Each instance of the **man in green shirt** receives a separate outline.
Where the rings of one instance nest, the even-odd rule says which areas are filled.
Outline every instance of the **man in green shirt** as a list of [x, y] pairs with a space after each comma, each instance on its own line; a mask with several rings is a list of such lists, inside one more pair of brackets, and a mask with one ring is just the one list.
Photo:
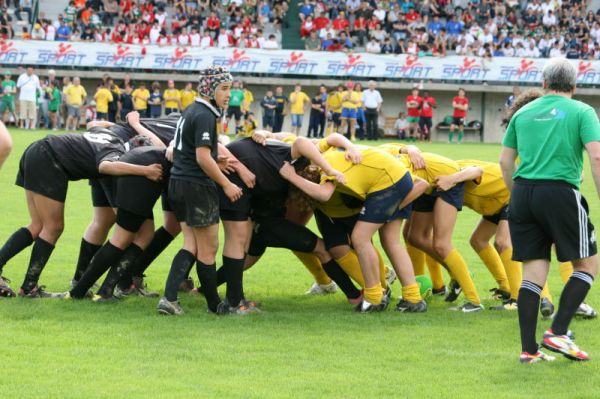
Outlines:
[[61, 105], [61, 101], [62, 97], [61, 92], [56, 85], [56, 80], [50, 80], [47, 91], [48, 96], [49, 100], [48, 105], [48, 111], [52, 130], [57, 130], [57, 113]]
[[14, 122], [16, 124], [18, 120], [15, 111], [15, 101], [14, 96], [16, 92], [16, 84], [11, 78], [11, 71], [4, 71], [4, 79], [1, 84], [0, 100], [0, 118], [5, 122], [3, 123], [8, 123], [9, 119], [5, 118], [7, 110], [8, 111]]
[[[240, 86], [239, 81], [234, 81], [232, 87], [226, 116], [227, 126], [228, 131], [229, 123], [232, 117], [235, 118], [235, 134], [239, 133], [241, 129], [241, 119], [242, 115], [241, 106], [244, 99], [244, 93]], [[224, 133], [226, 134], [229, 132], [225, 131]]]
[[[600, 197], [600, 124], [594, 108], [571, 98], [575, 90], [577, 70], [568, 60], [558, 58], [549, 60], [543, 71], [543, 85], [547, 94], [526, 105], [513, 115], [506, 132], [500, 162], [507, 187], [512, 190], [509, 211], [509, 224], [513, 249], [513, 260], [523, 262], [523, 279], [517, 302], [522, 346], [520, 361], [526, 363], [555, 360], [539, 350], [535, 336], [541, 289], [546, 282], [551, 256], [551, 247], [555, 245], [558, 261], [572, 262], [574, 270], [561, 295], [559, 308], [549, 329], [544, 333], [542, 346], [573, 360], [589, 360], [588, 355], [577, 346], [567, 334], [570, 322], [589, 290], [598, 270], [596, 239], [594, 227], [589, 219], [587, 203], [579, 191], [583, 162], [583, 149], [588, 151], [595, 185]], [[521, 161], [516, 168], [517, 156]]]

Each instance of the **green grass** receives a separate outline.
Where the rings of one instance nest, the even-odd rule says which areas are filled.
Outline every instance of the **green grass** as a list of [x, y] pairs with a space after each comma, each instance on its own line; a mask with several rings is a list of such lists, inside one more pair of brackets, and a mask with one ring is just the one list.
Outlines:
[[[554, 364], [523, 366], [516, 361], [520, 349], [516, 313], [494, 313], [490, 311], [466, 315], [449, 312], [442, 300], [432, 301], [427, 314], [405, 315], [390, 311], [383, 314], [355, 315], [341, 294], [310, 299], [301, 294], [311, 285], [311, 277], [289, 252], [271, 249], [244, 280], [248, 296], [263, 301], [264, 313], [242, 318], [208, 316], [203, 299], [182, 295], [181, 300], [187, 314], [178, 318], [160, 317], [155, 313], [156, 300], [135, 298], [116, 304], [96, 304], [86, 301], [0, 299], [0, 361], [2, 365], [0, 397], [94, 398], [143, 397], [169, 398], [206, 397], [236, 398], [329, 397], [351, 398], [408, 397], [528, 397], [598, 397], [600, 368], [597, 360], [578, 365], [560, 357]], [[87, 182], [71, 183], [67, 202], [65, 231], [40, 281], [53, 291], [66, 290], [75, 265], [80, 238], [92, 214]], [[9, 235], [28, 221], [23, 190], [13, 185], [19, 159], [28, 143], [46, 134], [13, 130], [14, 152], [0, 173], [2, 193], [0, 235], [0, 246]], [[467, 209], [460, 214], [453, 242], [467, 258], [481, 295], [495, 283], [468, 244], [468, 238], [479, 217]], [[423, 149], [451, 157], [497, 160], [500, 148], [496, 145], [468, 144], [460, 145], [424, 144]], [[575, 321], [572, 326], [578, 341], [592, 356], [600, 356], [599, 321]], [[151, 288], [162, 289], [171, 260], [180, 245], [180, 238], [151, 266], [147, 280]], [[26, 250], [7, 265], [4, 274], [13, 279], [13, 288], [21, 285], [30, 252]], [[590, 177], [583, 186], [595, 222], [599, 223], [600, 206]], [[562, 284], [555, 264], [549, 281], [556, 302]], [[600, 307], [600, 295], [596, 289], [589, 294], [588, 302]], [[539, 331], [550, 324], [540, 320]], [[399, 285], [394, 285], [394, 296], [399, 295]]]

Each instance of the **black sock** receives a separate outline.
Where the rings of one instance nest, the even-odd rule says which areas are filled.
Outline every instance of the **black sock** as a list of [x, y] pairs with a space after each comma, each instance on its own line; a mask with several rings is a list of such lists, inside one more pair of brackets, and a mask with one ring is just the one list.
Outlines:
[[196, 269], [197, 273], [203, 293], [206, 299], [209, 310], [215, 313], [218, 305], [221, 301], [220, 297], [217, 290], [217, 279], [216, 266], [215, 264], [207, 265], [197, 260], [196, 263]]
[[38, 237], [35, 241], [32, 250], [29, 264], [24, 281], [21, 287], [26, 294], [36, 287], [40, 276], [45, 266], [55, 247], [55, 246]]
[[594, 279], [589, 273], [578, 271], [574, 271], [565, 286], [560, 297], [559, 307], [552, 324], [552, 330], [554, 334], [560, 335], [564, 335], [567, 333], [568, 327], [578, 307], [580, 306], [592, 285]]
[[[236, 259], [223, 256], [223, 267], [219, 269], [224, 271], [227, 281], [227, 286], [226, 295], [229, 305], [234, 307], [238, 306], [244, 293], [242, 289], [243, 283], [244, 259]], [[218, 283], [218, 272], [216, 282]]]
[[103, 283], [98, 291], [98, 295], [101, 295], [105, 297], [111, 296], [117, 283], [124, 273], [132, 267], [136, 259], [142, 254], [143, 250], [135, 244], [129, 244], [131, 245], [127, 248], [118, 262], [112, 266]]
[[537, 353], [538, 347], [536, 340], [536, 331], [539, 305], [540, 303], [540, 294], [542, 289], [543, 288], [527, 280], [523, 280], [520, 289], [517, 303], [522, 347], [522, 351], [533, 355]]
[[223, 263], [223, 266], [218, 269], [217, 272], [217, 286], [219, 287], [225, 283], [226, 283], [227, 280], [226, 271]]
[[137, 259], [131, 269], [124, 273], [119, 282], [119, 286], [122, 288], [128, 288], [133, 284], [132, 277], [143, 277], [145, 271], [152, 263], [170, 244], [175, 238], [163, 227], [161, 227], [155, 231], [153, 238], [149, 245]]
[[181, 249], [174, 258], [172, 262], [170, 271], [167, 280], [165, 290], [165, 297], [172, 302], [177, 300], [177, 295], [179, 287], [185, 275], [191, 268], [196, 260], [195, 256], [187, 250]]
[[125, 251], [115, 246], [109, 241], [98, 250], [92, 259], [89, 266], [76, 285], [70, 292], [71, 296], [74, 298], [83, 298], [96, 281], [113, 265], [117, 263]]
[[346, 296], [346, 297], [350, 299], [354, 299], [360, 297], [361, 293], [352, 282], [347, 274], [343, 270], [336, 261], [332, 259], [328, 262], [322, 264], [323, 268], [328, 276], [334, 281]]
[[30, 231], [24, 227], [18, 230], [11, 235], [4, 245], [0, 250], [0, 275], [5, 264], [12, 258], [19, 253], [24, 249], [33, 243], [33, 238]]
[[77, 263], [75, 273], [73, 277], [74, 282], [79, 280], [86, 270], [95, 254], [102, 246], [89, 243], [89, 242], [82, 238], [80, 246], [80, 249]]

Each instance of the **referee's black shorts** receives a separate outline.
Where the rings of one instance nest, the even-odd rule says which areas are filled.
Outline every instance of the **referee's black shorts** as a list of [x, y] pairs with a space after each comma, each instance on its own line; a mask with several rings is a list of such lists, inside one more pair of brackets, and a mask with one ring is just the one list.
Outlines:
[[513, 260], [524, 261], [539, 259], [551, 259], [551, 246], [555, 244], [557, 257], [559, 261], [563, 262], [590, 257], [597, 253], [596, 241], [594, 227], [588, 217], [589, 211], [587, 202], [575, 186], [562, 181], [516, 179], [511, 196], [508, 215], [510, 232], [513, 248]]

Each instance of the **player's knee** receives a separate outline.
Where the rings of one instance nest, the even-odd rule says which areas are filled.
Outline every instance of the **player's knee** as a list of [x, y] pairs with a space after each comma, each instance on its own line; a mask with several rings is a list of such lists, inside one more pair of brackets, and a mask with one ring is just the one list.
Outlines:
[[38, 237], [43, 227], [41, 223], [37, 222], [32, 222], [26, 227], [29, 231], [34, 239]]
[[64, 230], [64, 223], [62, 222], [56, 222], [48, 225], [44, 225], [39, 235], [43, 235], [45, 237], [55, 241], [59, 238]]
[[485, 248], [489, 243], [486, 241], [474, 235], [470, 237], [470, 244], [473, 249], [477, 252], [478, 252]]
[[181, 231], [181, 229], [180, 225], [177, 221], [173, 212], [165, 212], [164, 214], [163, 223], [163, 227], [168, 233], [174, 237], [178, 235]]
[[329, 254], [335, 259], [339, 259], [343, 257], [348, 254], [350, 250], [350, 246], [341, 245], [343, 246], [337, 246], [333, 247], [328, 250]]
[[437, 257], [438, 257], [442, 259], [446, 258], [448, 255], [452, 250], [452, 245], [449, 243], [434, 240], [433, 245], [433, 250]]
[[498, 253], [501, 253], [508, 249], [512, 247], [510, 240], [506, 239], [500, 239], [496, 238], [494, 245], [495, 248]]

